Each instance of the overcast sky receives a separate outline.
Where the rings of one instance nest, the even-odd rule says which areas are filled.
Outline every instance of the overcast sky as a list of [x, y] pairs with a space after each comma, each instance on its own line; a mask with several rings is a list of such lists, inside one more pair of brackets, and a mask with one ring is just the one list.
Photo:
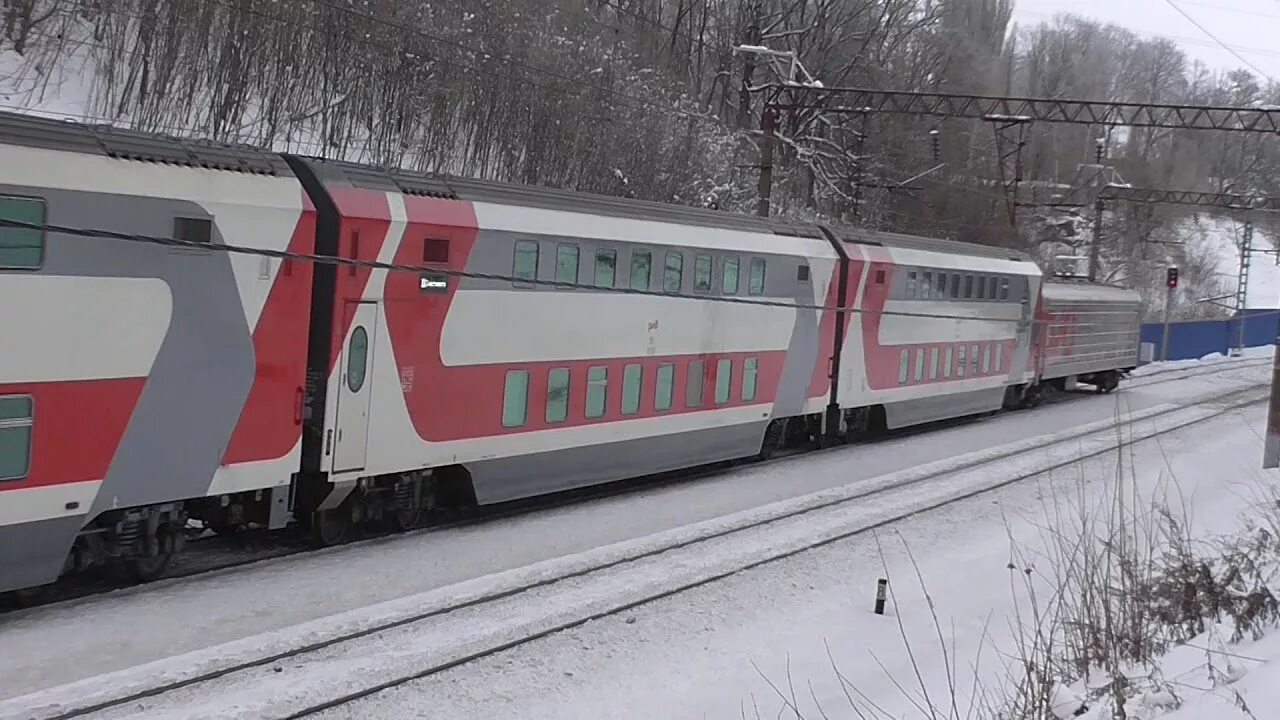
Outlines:
[[1197, 59], [1214, 68], [1229, 69], [1248, 66], [1218, 44], [1169, 3], [1176, 5], [1246, 60], [1271, 77], [1280, 79], [1280, 21], [1280, 0], [1015, 0], [1014, 21], [1021, 25], [1031, 25], [1063, 11], [1125, 27], [1141, 35], [1165, 37], [1178, 43], [1192, 59]]

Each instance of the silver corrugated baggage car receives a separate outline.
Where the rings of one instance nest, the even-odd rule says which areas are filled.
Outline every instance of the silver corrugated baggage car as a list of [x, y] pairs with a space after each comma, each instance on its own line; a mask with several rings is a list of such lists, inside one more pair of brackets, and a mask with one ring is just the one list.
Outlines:
[[1110, 391], [1117, 386], [1121, 375], [1138, 366], [1140, 351], [1140, 295], [1135, 291], [1080, 282], [1048, 281], [1042, 289], [1043, 305], [1040, 317], [1044, 325], [1042, 333], [1042, 380], [1062, 387], [1072, 380]]

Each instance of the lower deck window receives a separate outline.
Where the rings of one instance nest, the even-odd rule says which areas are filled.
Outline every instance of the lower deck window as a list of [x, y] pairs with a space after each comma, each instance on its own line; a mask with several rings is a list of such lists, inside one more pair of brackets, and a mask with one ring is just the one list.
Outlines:
[[666, 363], [658, 366], [655, 388], [655, 411], [666, 411], [671, 409], [673, 400], [675, 371], [674, 364]]
[[690, 363], [686, 387], [686, 407], [691, 408], [701, 407], [703, 400], [704, 369], [705, 367], [704, 361], [698, 360]]
[[503, 415], [503, 426], [509, 428], [523, 426], [527, 419], [527, 407], [529, 383], [529, 371], [507, 371], [504, 392]]
[[589, 367], [588, 378], [586, 409], [586, 417], [591, 419], [603, 417], [607, 408], [608, 386], [608, 368], [603, 366]]
[[731, 392], [732, 370], [732, 359], [721, 359], [718, 363], [716, 373], [715, 403], [722, 404], [729, 402]]
[[33, 415], [33, 399], [27, 396], [0, 397], [0, 481], [24, 479], [29, 473], [32, 447]]
[[952, 376], [953, 360], [953, 349], [949, 345], [945, 350], [945, 355], [943, 365], [943, 378], [949, 378]]
[[910, 351], [905, 349], [900, 351], [899, 384], [905, 384], [908, 380], [909, 376], [910, 358]]
[[626, 415], [637, 414], [640, 409], [643, 379], [643, 366], [639, 364], [629, 364], [624, 369], [623, 382], [622, 413]]
[[568, 414], [571, 378], [570, 368], [554, 368], [549, 371], [548, 381], [545, 419], [547, 423], [558, 423], [566, 421]]
[[1003, 372], [1003, 344], [996, 344], [995, 365], [996, 372]]
[[754, 400], [757, 393], [758, 365], [758, 358], [748, 358], [744, 362], [742, 385], [742, 400], [746, 402]]

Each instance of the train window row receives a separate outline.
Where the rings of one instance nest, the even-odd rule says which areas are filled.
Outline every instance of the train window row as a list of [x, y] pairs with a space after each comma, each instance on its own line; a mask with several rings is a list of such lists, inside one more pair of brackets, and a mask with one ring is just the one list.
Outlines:
[[[639, 248], [630, 252], [628, 272], [624, 278], [618, 278], [619, 251], [611, 248], [597, 248], [587, 262], [593, 270], [590, 282], [582, 282], [583, 266], [580, 247], [572, 243], [555, 244], [554, 268], [554, 282], [566, 285], [589, 284], [593, 287], [650, 290], [654, 279], [654, 251]], [[693, 292], [738, 295], [742, 282], [742, 259], [736, 256], [726, 257], [719, 262], [710, 254], [694, 252], [693, 257]], [[542, 247], [538, 241], [518, 240], [515, 244], [513, 263], [513, 284], [517, 287], [533, 287], [540, 274]], [[661, 253], [661, 292], [678, 294], [684, 284], [686, 268], [685, 251], [669, 250]], [[766, 259], [752, 257], [747, 266], [747, 289], [749, 295], [764, 295]], [[806, 279], [808, 268], [802, 266]]]
[[1004, 346], [1001, 342], [937, 346], [926, 348], [906, 349], [900, 350], [899, 383], [903, 385], [950, 378], [954, 377], [977, 376], [1005, 372], [1003, 360]]
[[1015, 289], [1011, 276], [967, 273], [921, 268], [908, 268], [905, 274], [905, 282], [899, 283], [891, 290], [891, 298], [905, 300], [1006, 301], [1010, 300], [1021, 301], [1023, 294], [1020, 289]]
[[30, 468], [33, 426], [33, 399], [29, 396], [0, 396], [0, 481], [8, 481], [21, 479], [27, 476]]
[[[36, 269], [42, 265], [45, 245], [45, 234], [42, 230], [27, 228], [0, 226], [0, 268]], [[44, 200], [9, 196], [0, 196], [0, 219], [40, 225], [45, 224], [46, 210]]]
[[[526, 370], [511, 370], [506, 373], [502, 419], [503, 427], [512, 428], [527, 425], [530, 383], [530, 372]], [[569, 402], [574, 372], [568, 367], [548, 369], [544, 417], [546, 424], [564, 423], [570, 418]], [[590, 420], [604, 417], [608, 410], [610, 398], [610, 374], [608, 366], [590, 366], [586, 372], [586, 401], [583, 418]], [[623, 416], [640, 414], [646, 383], [646, 371], [641, 363], [634, 363], [623, 366], [620, 411]], [[677, 395], [675, 362], [659, 363], [652, 375], [654, 410], [658, 412], [670, 411], [674, 406]], [[703, 408], [706, 392], [707, 366], [704, 360], [687, 361], [683, 402], [685, 409]], [[731, 402], [735, 376], [733, 359], [723, 358], [715, 363], [714, 404], [722, 405]], [[746, 358], [737, 377], [740, 401], [749, 402], [756, 398], [759, 368], [758, 358]]]

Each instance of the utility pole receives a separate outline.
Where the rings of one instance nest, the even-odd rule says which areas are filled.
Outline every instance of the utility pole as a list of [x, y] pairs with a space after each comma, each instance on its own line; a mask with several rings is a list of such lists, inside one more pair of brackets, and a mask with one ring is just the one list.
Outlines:
[[766, 101], [763, 109], [761, 120], [762, 137], [760, 153], [760, 168], [758, 188], [758, 198], [757, 215], [767, 218], [770, 214], [771, 194], [773, 175], [773, 164], [774, 146], [777, 127], [777, 110]]
[[1252, 252], [1253, 225], [1251, 220], [1246, 220], [1241, 236], [1240, 257], [1236, 298], [1236, 310], [1238, 326], [1238, 342], [1236, 352], [1232, 354], [1237, 356], [1242, 355], [1245, 344], [1245, 314], [1249, 276], [1250, 263]]
[[1095, 214], [1089, 259], [1088, 278], [1090, 282], [1096, 282], [1098, 273], [1104, 208], [1106, 203], [1100, 198], [1095, 201]]
[[1277, 337], [1276, 348], [1273, 358], [1273, 374], [1271, 384], [1266, 436], [1264, 446], [1263, 469], [1272, 469], [1280, 467], [1280, 337]]
[[1166, 298], [1163, 322], [1161, 360], [1168, 361], [1168, 348], [1170, 332], [1171, 312], [1173, 296], [1178, 282], [1178, 268], [1174, 267], [1168, 267], [1166, 273]]

